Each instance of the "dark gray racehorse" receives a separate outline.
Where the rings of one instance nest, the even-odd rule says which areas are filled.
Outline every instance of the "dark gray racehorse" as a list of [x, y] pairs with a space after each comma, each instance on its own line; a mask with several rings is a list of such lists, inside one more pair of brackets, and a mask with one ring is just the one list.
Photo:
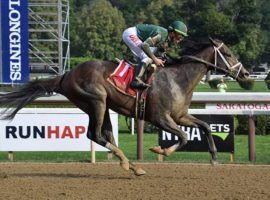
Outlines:
[[[215, 68], [235, 78], [240, 83], [247, 80], [249, 74], [231, 52], [225, 44], [220, 41], [210, 39], [210, 42], [197, 44], [189, 49], [193, 57], [184, 56], [182, 60], [174, 60], [172, 64], [165, 66], [165, 68], [159, 68], [155, 74], [152, 85], [147, 92], [147, 96], [145, 120], [160, 128], [177, 136], [180, 138], [180, 142], [166, 149], [162, 149], [159, 147], [150, 148], [153, 152], [168, 156], [175, 151], [187, 143], [187, 135], [177, 125], [189, 126], [201, 128], [205, 133], [209, 142], [209, 148], [212, 163], [217, 162], [217, 151], [208, 124], [188, 114], [188, 109], [190, 105], [193, 92], [195, 87], [207, 72], [209, 70]], [[1, 95], [0, 98], [0, 106], [10, 108], [12, 112], [6, 112], [6, 118], [12, 119], [19, 110], [34, 100], [39, 97], [45, 96], [54, 92], [62, 94], [89, 116], [90, 121], [87, 134], [90, 139], [112, 151], [120, 160], [121, 165], [125, 170], [132, 169], [136, 175], [146, 174], [143, 170], [131, 163], [120, 149], [116, 145], [112, 133], [112, 127], [109, 115], [109, 109], [126, 116], [134, 117], [134, 113], [135, 99], [119, 92], [106, 80], [118, 65], [108, 61], [91, 61], [79, 65], [75, 68], [63, 75], [49, 80], [36, 80], [28, 83], [16, 91]]]

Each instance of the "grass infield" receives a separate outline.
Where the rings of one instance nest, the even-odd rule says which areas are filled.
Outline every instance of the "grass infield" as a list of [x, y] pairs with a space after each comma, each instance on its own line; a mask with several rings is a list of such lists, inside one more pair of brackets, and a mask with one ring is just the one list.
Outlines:
[[[91, 152], [14, 152], [14, 161], [39, 162], [90, 162], [91, 157]], [[125, 153], [127, 157], [131, 160], [135, 161], [137, 157], [137, 135], [131, 135], [128, 130], [124, 125], [121, 118], [124, 118], [120, 116], [119, 146]], [[206, 152], [177, 152], [168, 157], [166, 157], [164, 161], [169, 162], [194, 163], [209, 163], [210, 158], [210, 154]], [[270, 135], [265, 136], [256, 136], [256, 162], [253, 164], [270, 164]], [[248, 135], [235, 135], [235, 159], [234, 163], [249, 163], [248, 142]], [[153, 146], [158, 145], [158, 134], [148, 133], [144, 133], [144, 157], [143, 161], [150, 162], [157, 162], [157, 155], [149, 151], [148, 149]], [[230, 163], [230, 153], [218, 153], [218, 158], [220, 163]], [[96, 152], [96, 161], [107, 161], [107, 152]], [[7, 152], [0, 152], [0, 162], [7, 162]], [[113, 156], [113, 162], [118, 160]]]
[[[264, 80], [263, 82], [262, 80], [260, 81], [255, 81], [253, 88], [250, 90], [248, 90], [242, 89], [236, 81], [225, 81], [228, 87], [227, 92], [270, 92], [270, 91], [267, 87]], [[210, 88], [208, 83], [205, 83], [205, 84], [202, 82], [196, 86], [195, 92], [218, 92], [218, 90], [213, 88]]]

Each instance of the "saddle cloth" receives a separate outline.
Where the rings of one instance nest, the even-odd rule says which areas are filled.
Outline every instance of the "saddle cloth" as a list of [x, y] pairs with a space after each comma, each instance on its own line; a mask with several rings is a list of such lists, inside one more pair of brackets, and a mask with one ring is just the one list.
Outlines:
[[134, 97], [136, 97], [136, 90], [130, 87], [130, 83], [133, 79], [134, 70], [134, 66], [128, 63], [124, 60], [121, 60], [120, 63], [113, 73], [107, 78], [107, 81], [112, 84], [115, 88], [124, 94], [127, 95]]

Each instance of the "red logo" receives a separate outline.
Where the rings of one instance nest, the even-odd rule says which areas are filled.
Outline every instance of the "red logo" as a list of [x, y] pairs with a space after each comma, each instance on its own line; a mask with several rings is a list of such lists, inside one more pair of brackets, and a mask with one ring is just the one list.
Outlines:
[[35, 139], [40, 138], [44, 138], [67, 139], [65, 138], [73, 139], [77, 139], [84, 135], [87, 129], [83, 126], [77, 126], [73, 127], [67, 126], [46, 126], [48, 127], [42, 126], [41, 127], [35, 126], [25, 126], [27, 127], [19, 126], [6, 126], [6, 137], [7, 139], [12, 138], [20, 138], [24, 139], [33, 138]]
[[137, 45], [138, 45], [143, 42], [136, 36], [138, 35], [131, 35], [129, 36], [132, 41]]

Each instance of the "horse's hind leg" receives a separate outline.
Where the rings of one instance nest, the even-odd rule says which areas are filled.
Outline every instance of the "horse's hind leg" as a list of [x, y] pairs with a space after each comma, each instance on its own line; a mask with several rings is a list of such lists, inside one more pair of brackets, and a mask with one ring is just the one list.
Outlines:
[[[103, 118], [102, 121], [96, 119], [96, 117], [92, 114], [90, 115], [89, 116], [90, 120], [88, 128], [88, 132], [87, 134], [88, 138], [94, 141], [98, 144], [112, 151], [120, 160], [121, 165], [124, 169], [129, 170], [129, 161], [121, 150], [115, 145], [106, 140], [104, 136], [102, 133], [101, 129], [103, 122]], [[97, 108], [98, 112], [100, 113], [101, 110]], [[101, 115], [104, 116], [104, 113]], [[113, 142], [115, 143], [114, 140]], [[108, 135], [108, 132], [107, 133]]]
[[217, 150], [214, 142], [213, 137], [211, 133], [211, 130], [208, 124], [203, 121], [200, 120], [189, 114], [186, 115], [179, 119], [179, 124], [182, 125], [186, 126], [197, 127], [203, 130], [206, 135], [208, 142], [209, 146], [209, 150], [212, 158], [211, 161], [212, 164], [217, 164]]
[[[116, 156], [120, 159], [121, 166], [127, 170], [135, 168], [129, 161], [121, 149], [119, 149], [115, 143], [112, 132], [112, 127], [109, 116], [109, 112], [106, 106], [106, 99], [107, 97], [105, 89], [99, 85], [92, 86], [89, 84], [82, 89], [77, 89], [76, 87], [74, 91], [70, 90], [69, 94], [73, 92], [77, 94], [76, 96], [70, 96], [69, 99], [89, 116], [89, 122], [87, 134], [87, 137], [95, 142], [100, 145], [110, 150]], [[135, 175], [142, 175], [146, 173], [143, 170]]]
[[168, 148], [162, 149], [159, 147], [153, 147], [148, 150], [150, 150], [155, 153], [161, 154], [167, 156], [168, 156], [177, 150], [183, 147], [187, 142], [187, 134], [179, 128], [174, 120], [168, 115], [166, 115], [163, 119], [162, 117], [158, 123], [160, 128], [164, 130], [165, 131], [169, 132], [174, 135], [178, 136], [180, 140], [181, 141], [177, 143]]
[[114, 138], [112, 130], [112, 126], [110, 118], [108, 109], [106, 109], [104, 117], [104, 121], [102, 127], [102, 135], [106, 140], [112, 144], [112, 145], [117, 146], [117, 145]]
[[123, 168], [127, 169], [127, 165], [126, 167], [127, 163], [130, 170], [131, 169], [134, 173], [136, 175], [143, 175], [147, 173], [142, 169], [134, 164], [130, 162], [129, 162], [123, 153], [117, 146], [115, 142], [115, 141], [112, 130], [112, 126], [110, 118], [108, 109], [107, 108], [105, 112], [104, 121], [102, 127], [102, 136], [111, 144], [111, 148], [115, 150], [114, 151], [112, 150], [113, 153], [121, 160], [125, 160], [126, 159], [128, 161], [122, 162], [124, 161], [121, 161], [121, 164]]

